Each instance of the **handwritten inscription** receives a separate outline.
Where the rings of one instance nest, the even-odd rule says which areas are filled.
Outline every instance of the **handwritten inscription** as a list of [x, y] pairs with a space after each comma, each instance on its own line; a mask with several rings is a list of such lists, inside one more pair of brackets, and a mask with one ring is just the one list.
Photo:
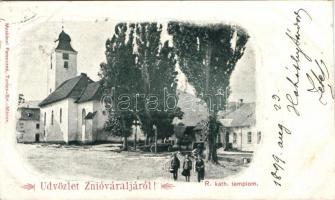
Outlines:
[[[311, 23], [313, 19], [307, 10], [300, 8], [293, 12], [294, 16], [294, 21], [291, 28], [286, 29], [285, 34], [293, 48], [293, 53], [289, 55], [290, 64], [285, 67], [287, 74], [285, 80], [288, 86], [281, 97], [280, 94], [272, 94], [273, 106], [275, 112], [286, 112], [291, 114], [299, 120], [302, 114], [299, 109], [300, 96], [302, 91], [306, 91], [316, 95], [318, 100], [322, 105], [326, 105], [329, 101], [329, 96], [334, 100], [334, 90], [326, 63], [322, 58], [316, 58], [305, 49], [306, 41], [303, 34], [305, 31], [304, 26]], [[277, 153], [272, 154], [272, 169], [270, 173], [276, 186], [282, 186], [284, 177], [284, 169], [288, 167], [288, 161], [285, 159], [284, 150], [286, 142], [286, 137], [292, 134], [292, 132], [286, 125], [285, 119], [281, 119], [281, 123], [277, 123], [278, 128], [278, 137], [275, 152]], [[306, 89], [299, 85], [303, 78], [307, 78], [308, 86]], [[301, 70], [307, 71], [306, 76], [301, 76]]]
[[278, 133], [279, 137], [278, 138], [278, 143], [277, 143], [280, 148], [284, 148], [284, 135], [285, 133], [289, 135], [291, 135], [291, 131], [287, 128], [284, 126], [280, 124], [278, 124], [279, 129], [280, 129]]
[[302, 26], [301, 24], [303, 15], [308, 17], [307, 18], [311, 21], [313, 20], [307, 11], [303, 9], [298, 9], [298, 10], [294, 12], [295, 17], [295, 21], [293, 24], [295, 31], [294, 33], [288, 28], [285, 33], [286, 35], [294, 45], [295, 47], [295, 53], [292, 55], [290, 55], [290, 59], [292, 63], [289, 67], [286, 67], [287, 70], [292, 70], [292, 68], [294, 72], [293, 76], [287, 76], [286, 79], [289, 83], [292, 89], [291, 92], [286, 93], [286, 100], [289, 102], [286, 106], [288, 111], [291, 112], [293, 111], [297, 116], [300, 116], [300, 112], [299, 112], [297, 107], [299, 103], [299, 87], [300, 77], [301, 63], [303, 58], [309, 62], [313, 61], [311, 59], [303, 49], [301, 45], [301, 30]]
[[327, 90], [328, 90], [332, 98], [333, 99], [334, 99], [334, 95], [333, 88], [330, 82], [329, 77], [329, 72], [326, 66], [326, 65], [322, 59], [318, 61], [316, 58], [314, 61], [317, 66], [317, 70], [312, 69], [311, 68], [310, 73], [306, 73], [306, 76], [311, 86], [312, 87], [306, 90], [313, 93], [318, 93], [319, 95], [319, 99], [318, 97], [319, 102], [323, 105], [327, 105], [327, 101], [324, 96]]

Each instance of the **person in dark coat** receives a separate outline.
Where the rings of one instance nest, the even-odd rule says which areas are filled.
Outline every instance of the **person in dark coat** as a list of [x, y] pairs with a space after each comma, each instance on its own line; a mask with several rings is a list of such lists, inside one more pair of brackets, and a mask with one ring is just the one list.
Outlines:
[[195, 165], [195, 168], [198, 174], [197, 176], [198, 180], [199, 183], [202, 180], [204, 180], [205, 170], [205, 165], [203, 160], [201, 156], [202, 155], [198, 155]]
[[173, 179], [176, 180], [177, 180], [178, 176], [178, 170], [180, 167], [180, 162], [178, 158], [176, 153], [173, 153], [173, 157], [171, 161], [170, 172], [173, 173]]
[[183, 170], [182, 175], [185, 176], [186, 180], [186, 182], [189, 182], [190, 180], [190, 173], [192, 169], [192, 162], [190, 158], [189, 159], [189, 155], [187, 155], [186, 154], [185, 159], [183, 163]]

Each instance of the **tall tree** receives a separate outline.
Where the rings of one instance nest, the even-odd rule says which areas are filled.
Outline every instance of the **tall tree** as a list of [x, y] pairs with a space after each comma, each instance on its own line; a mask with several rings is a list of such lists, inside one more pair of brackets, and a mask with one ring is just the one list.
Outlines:
[[161, 39], [162, 25], [155, 23], [138, 23], [136, 26], [136, 44], [137, 48], [136, 55], [137, 64], [142, 72], [142, 79], [144, 84], [143, 89], [145, 98], [144, 109], [140, 116], [142, 123], [142, 127], [148, 137], [153, 137], [153, 127], [154, 123], [157, 126], [158, 138], [162, 138], [170, 136], [173, 132], [172, 123], [173, 117], [182, 117], [182, 112], [177, 106], [178, 99], [175, 97], [175, 106], [166, 106], [167, 102], [165, 96], [167, 94], [177, 97], [176, 93], [177, 81], [176, 77], [177, 75], [175, 68], [176, 61], [174, 52], [172, 47], [169, 47], [168, 42], [161, 44]]
[[209, 114], [209, 118], [207, 124], [207, 147], [208, 151], [207, 160], [217, 163], [216, 141], [219, 129], [219, 123], [217, 119], [219, 111], [224, 109], [226, 103], [227, 95], [222, 95], [229, 86], [229, 80], [237, 62], [242, 56], [249, 37], [247, 33], [241, 28], [229, 25], [208, 25], [204, 26], [180, 22], [170, 22], [168, 25], [168, 33], [173, 36], [173, 42], [181, 69], [186, 76], [190, 84], [194, 86], [197, 96], [206, 102]]
[[134, 99], [134, 95], [138, 93], [140, 85], [139, 83], [140, 71], [135, 64], [135, 57], [133, 53], [133, 48], [135, 24], [132, 24], [128, 27], [126, 23], [120, 23], [115, 26], [115, 32], [112, 38], [106, 40], [106, 51], [105, 51], [107, 63], [101, 63], [99, 75], [102, 81], [104, 90], [113, 97], [112, 105], [113, 105], [112, 109], [108, 109], [109, 116], [106, 125], [106, 129], [113, 135], [124, 137], [124, 143], [123, 148], [128, 149], [127, 138], [132, 134], [132, 123], [136, 116], [133, 109], [132, 103], [132, 99]]

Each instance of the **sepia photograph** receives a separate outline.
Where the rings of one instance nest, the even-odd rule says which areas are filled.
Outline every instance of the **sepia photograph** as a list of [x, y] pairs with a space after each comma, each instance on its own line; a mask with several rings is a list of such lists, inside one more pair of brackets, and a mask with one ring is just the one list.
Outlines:
[[[160, 178], [178, 181], [201, 181], [205, 178], [222, 178], [237, 173], [247, 167], [252, 160], [253, 153], [261, 143], [262, 132], [257, 127], [256, 118], [255, 63], [254, 50], [247, 31], [237, 25], [229, 24], [200, 24], [185, 22], [170, 21], [165, 23], [153, 22], [111, 22], [107, 21], [87, 23], [49, 22], [27, 31], [21, 42], [19, 82], [16, 136], [18, 148], [32, 166], [43, 173], [64, 176], [106, 178], [121, 180], [152, 179]], [[31, 81], [28, 72], [38, 75]], [[86, 36], [80, 36], [84, 31]], [[71, 168], [66, 167], [71, 162]]]

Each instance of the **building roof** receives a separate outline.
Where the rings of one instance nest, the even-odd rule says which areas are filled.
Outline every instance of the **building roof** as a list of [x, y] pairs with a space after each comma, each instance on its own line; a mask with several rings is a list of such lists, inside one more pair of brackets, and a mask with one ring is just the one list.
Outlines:
[[82, 93], [78, 100], [75, 102], [80, 103], [92, 100], [99, 100], [102, 95], [102, 88], [100, 82], [92, 82], [94, 83], [89, 83], [85, 89]]
[[56, 102], [62, 100], [66, 98], [72, 98], [77, 100], [82, 94], [85, 90], [87, 86], [88, 85], [93, 82], [86, 74], [82, 73], [82, 74], [73, 78], [69, 79], [65, 81], [59, 86], [55, 89], [55, 91], [50, 94], [47, 98], [42, 101], [39, 105], [41, 107], [48, 105], [48, 104]]
[[19, 104], [18, 108], [37, 108], [39, 109], [38, 103], [39, 105], [40, 101], [41, 100], [35, 100], [33, 101], [27, 101], [23, 103]]
[[96, 110], [95, 112], [91, 113], [93, 112], [89, 112], [85, 117], [85, 119], [93, 119], [97, 112]]
[[173, 122], [175, 124], [182, 123], [186, 126], [196, 126], [196, 124], [204, 120], [207, 120], [208, 116], [208, 114], [207, 109], [205, 104], [200, 102], [200, 99], [193, 95], [179, 90], [177, 90], [178, 98], [178, 102], [177, 106], [181, 108], [182, 112], [184, 112], [182, 119], [175, 118]]
[[225, 115], [224, 118], [219, 120], [223, 126], [228, 127], [242, 127], [255, 125], [256, 121], [255, 110], [255, 103], [243, 103], [241, 106], [234, 111], [231, 112]]
[[59, 35], [58, 39], [55, 41], [58, 41], [58, 46], [55, 48], [58, 50], [65, 50], [75, 52], [77, 52], [72, 48], [71, 43], [71, 39], [69, 35], [62, 30], [62, 31]]
[[197, 125], [195, 126], [193, 130], [196, 131], [198, 131], [201, 130], [199, 131], [203, 130], [204, 126], [203, 123], [199, 123], [201, 122], [197, 123]]
[[19, 120], [30, 120], [39, 121], [40, 117], [40, 109], [38, 108], [31, 108], [21, 107], [20, 110], [20, 116]]

